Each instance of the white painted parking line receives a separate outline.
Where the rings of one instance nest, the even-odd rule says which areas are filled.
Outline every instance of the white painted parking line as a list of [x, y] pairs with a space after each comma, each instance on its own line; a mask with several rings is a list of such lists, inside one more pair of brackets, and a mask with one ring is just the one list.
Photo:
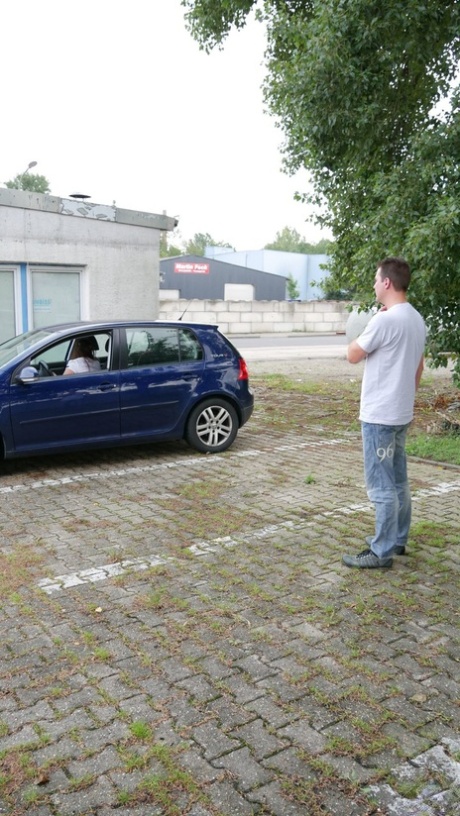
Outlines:
[[[6, 486], [0, 488], [0, 495], [18, 492], [26, 492], [76, 483], [83, 483], [95, 480], [100, 481], [121, 477], [187, 467], [202, 467], [204, 462], [208, 466], [221, 463], [221, 456], [217, 454], [210, 456], [191, 456], [168, 462], [147, 465], [96, 471], [72, 475], [68, 475], [53, 479], [45, 479]], [[299, 443], [276, 446], [272, 449], [272, 453], [299, 450], [311, 448], [336, 446], [343, 444], [350, 444], [350, 438], [346, 439], [318, 440], [306, 440]], [[234, 458], [257, 457], [267, 452], [263, 450], [254, 449], [240, 452], [228, 452], [224, 454], [225, 458]]]
[[[372, 503], [363, 503], [337, 507], [330, 511], [324, 511], [314, 515], [307, 521], [301, 521], [297, 522], [289, 521], [269, 525], [261, 529], [233, 537], [229, 536], [217, 538], [213, 540], [197, 542], [187, 549], [191, 554], [200, 557], [212, 554], [223, 548], [226, 549], [236, 547], [246, 542], [267, 537], [285, 530], [296, 531], [303, 529], [327, 517], [337, 517], [370, 512], [374, 509]], [[49, 595], [77, 586], [109, 579], [133, 571], [147, 570], [151, 567], [165, 565], [169, 563], [177, 563], [177, 559], [160, 556], [155, 554], [141, 558], [123, 561], [44, 579], [38, 582], [37, 586]], [[452, 482], [443, 482], [430, 488], [422, 489], [413, 493], [412, 500], [417, 501], [429, 496], [444, 495], [460, 490], [460, 479]]]
[[126, 573], [142, 571], [157, 566], [162, 566], [175, 559], [164, 558], [154, 555], [149, 557], [126, 560], [116, 563], [112, 563], [71, 573], [56, 576], [39, 581], [38, 586], [48, 595], [83, 584], [92, 583], [113, 578]]

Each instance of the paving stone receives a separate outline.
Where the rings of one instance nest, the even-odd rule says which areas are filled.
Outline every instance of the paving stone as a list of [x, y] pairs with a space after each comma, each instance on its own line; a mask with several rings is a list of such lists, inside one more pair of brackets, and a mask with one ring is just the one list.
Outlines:
[[259, 803], [265, 807], [272, 816], [306, 816], [305, 804], [295, 802], [282, 793], [279, 783], [275, 781], [268, 784], [260, 786], [257, 790], [251, 792], [248, 797], [251, 801]]
[[232, 784], [228, 782], [212, 784], [208, 790], [211, 799], [214, 805], [222, 816], [254, 816], [258, 812], [254, 810], [253, 804], [246, 799], [242, 794], [238, 792]]
[[200, 702], [205, 703], [212, 700], [220, 694], [204, 675], [195, 675], [184, 680], [177, 682], [177, 687], [185, 690], [189, 693], [191, 698]]
[[190, 750], [182, 751], [178, 757], [178, 761], [181, 767], [191, 775], [195, 782], [204, 783], [211, 783], [222, 780], [224, 776], [222, 771], [214, 767], [211, 763], [204, 759], [196, 749], [190, 748]]
[[271, 734], [262, 720], [258, 719], [234, 730], [228, 736], [237, 738], [249, 747], [253, 756], [259, 761], [264, 758], [281, 750], [286, 745], [283, 741]]
[[228, 737], [218, 728], [212, 723], [208, 723], [192, 730], [192, 738], [204, 749], [204, 755], [206, 759], [213, 760], [225, 753], [233, 751], [241, 745], [239, 741]]
[[383, 725], [381, 732], [392, 739], [398, 747], [399, 756], [404, 755], [411, 757], [416, 754], [420, 753], [428, 748], [427, 740], [410, 731], [406, 728], [401, 727], [398, 723], [391, 723]]
[[276, 670], [262, 662], [256, 655], [250, 655], [243, 659], [235, 662], [235, 665], [239, 668], [254, 681], [256, 682], [262, 679], [277, 674]]
[[271, 728], [276, 729], [286, 725], [296, 719], [295, 713], [294, 715], [291, 709], [285, 710], [266, 696], [251, 701], [246, 705], [246, 709], [253, 712], [261, 717]]
[[159, 666], [169, 682], [176, 682], [185, 678], [193, 677], [195, 673], [194, 669], [190, 666], [183, 665], [177, 658], [169, 658], [160, 663]]
[[291, 740], [296, 745], [303, 748], [309, 753], [313, 755], [322, 753], [326, 747], [326, 740], [325, 736], [312, 728], [303, 720], [297, 720], [296, 722], [289, 725], [284, 728], [278, 730], [278, 736]]
[[12, 732], [32, 722], [39, 720], [51, 720], [55, 715], [48, 702], [43, 700], [37, 702], [30, 707], [24, 708], [15, 707], [13, 711], [11, 709], [7, 710], [3, 710], [2, 717], [2, 722], [6, 724]]
[[[257, 687], [250, 683], [245, 681], [243, 677], [232, 675], [231, 677], [227, 678], [223, 681], [223, 685], [234, 697], [236, 704], [244, 705], [264, 695], [264, 690], [258, 686]], [[265, 679], [262, 683], [266, 682]]]
[[249, 749], [242, 748], [214, 759], [213, 764], [218, 768], [224, 768], [232, 774], [237, 781], [237, 787], [243, 791], [247, 791], [271, 781], [273, 774], [265, 768], [251, 756]]
[[120, 756], [113, 746], [109, 746], [91, 756], [80, 761], [74, 761], [67, 764], [67, 770], [74, 778], [82, 778], [88, 775], [96, 775], [100, 777], [107, 771], [120, 767], [121, 763]]
[[121, 680], [118, 675], [111, 675], [111, 676], [101, 679], [99, 683], [99, 688], [103, 690], [104, 693], [114, 700], [121, 700], [136, 696], [136, 693], [131, 686], [128, 685]]
[[0, 752], [7, 752], [24, 745], [37, 743], [38, 739], [37, 734], [32, 725], [27, 725], [6, 737], [0, 738]]
[[234, 668], [227, 665], [217, 658], [211, 657], [206, 657], [200, 660], [200, 669], [212, 679], [215, 680], [221, 680], [234, 674]]
[[301, 779], [309, 781], [313, 781], [318, 778], [315, 771], [300, 755], [299, 748], [289, 747], [278, 752], [268, 757], [262, 761], [262, 766], [268, 769], [277, 771], [286, 778]]
[[82, 816], [94, 812], [98, 807], [110, 805], [114, 806], [117, 801], [116, 790], [106, 776], [97, 779], [95, 783], [86, 788], [68, 794], [62, 793], [52, 795], [51, 800], [55, 808], [57, 808], [60, 816]]
[[259, 698], [245, 706], [235, 704], [227, 695], [223, 695], [218, 698], [210, 702], [207, 707], [207, 711], [213, 714], [224, 731], [227, 732], [254, 719], [255, 715], [251, 711], [251, 706], [256, 705], [258, 701], [266, 698]]
[[88, 685], [77, 692], [72, 693], [60, 698], [53, 699], [53, 707], [64, 715], [70, 715], [74, 710], [83, 708], [98, 702], [100, 698], [97, 689], [95, 689]]
[[37, 766], [47, 765], [75, 758], [81, 756], [81, 746], [73, 739], [66, 736], [42, 747], [37, 748], [33, 753], [34, 760]]
[[[289, 704], [301, 698], [305, 695], [305, 689], [300, 687], [295, 687], [287, 680], [280, 675], [276, 675], [263, 680], [258, 683], [259, 693], [258, 697], [268, 692], [274, 696], [280, 703]], [[245, 702], [251, 702], [251, 697], [249, 696]], [[252, 698], [255, 699], [255, 694]]]

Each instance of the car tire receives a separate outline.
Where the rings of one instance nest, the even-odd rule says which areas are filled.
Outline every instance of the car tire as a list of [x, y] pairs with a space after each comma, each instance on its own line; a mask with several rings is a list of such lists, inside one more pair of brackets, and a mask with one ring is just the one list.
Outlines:
[[233, 405], [224, 399], [216, 398], [209, 398], [198, 404], [191, 412], [187, 423], [185, 437], [190, 446], [201, 452], [208, 453], [218, 453], [227, 450], [236, 438], [239, 426], [238, 415]]

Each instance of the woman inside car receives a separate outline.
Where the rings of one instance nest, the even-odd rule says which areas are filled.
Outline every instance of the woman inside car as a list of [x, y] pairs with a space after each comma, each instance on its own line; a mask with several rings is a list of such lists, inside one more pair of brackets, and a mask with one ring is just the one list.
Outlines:
[[79, 337], [75, 340], [70, 358], [64, 371], [64, 375], [68, 375], [78, 373], [83, 373], [99, 371], [101, 367], [99, 361], [94, 356], [94, 351], [99, 347], [94, 336]]

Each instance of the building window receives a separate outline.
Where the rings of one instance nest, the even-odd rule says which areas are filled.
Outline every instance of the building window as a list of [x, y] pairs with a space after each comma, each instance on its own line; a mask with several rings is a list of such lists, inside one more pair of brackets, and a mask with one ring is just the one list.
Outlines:
[[80, 320], [81, 316], [80, 272], [73, 270], [39, 270], [31, 268], [32, 294], [32, 318], [33, 328], [39, 328], [59, 323], [72, 322]]
[[14, 270], [10, 269], [0, 269], [0, 342], [15, 336], [16, 332], [15, 319], [16, 310], [15, 299], [15, 289]]

